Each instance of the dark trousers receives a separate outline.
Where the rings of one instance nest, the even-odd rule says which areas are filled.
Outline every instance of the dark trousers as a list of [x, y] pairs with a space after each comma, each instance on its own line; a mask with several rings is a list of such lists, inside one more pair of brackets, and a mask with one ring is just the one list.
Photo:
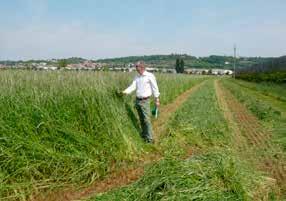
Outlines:
[[142, 131], [141, 135], [142, 137], [145, 141], [150, 143], [153, 142], [152, 126], [151, 122], [150, 111], [150, 99], [141, 100], [137, 99], [136, 98], [135, 106], [138, 113], [141, 125]]

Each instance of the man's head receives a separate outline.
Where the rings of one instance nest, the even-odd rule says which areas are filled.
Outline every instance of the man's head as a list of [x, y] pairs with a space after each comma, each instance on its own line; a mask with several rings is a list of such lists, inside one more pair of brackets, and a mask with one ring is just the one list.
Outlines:
[[135, 66], [136, 66], [136, 68], [137, 72], [141, 75], [144, 73], [145, 69], [145, 65], [143, 61], [138, 61]]

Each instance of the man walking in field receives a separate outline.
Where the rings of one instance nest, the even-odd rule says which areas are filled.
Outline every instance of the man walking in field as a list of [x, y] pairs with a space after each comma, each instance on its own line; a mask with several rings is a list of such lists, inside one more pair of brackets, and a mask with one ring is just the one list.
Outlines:
[[136, 69], [138, 73], [129, 87], [123, 91], [123, 94], [129, 94], [136, 90], [136, 101], [135, 103], [136, 109], [138, 113], [141, 125], [142, 131], [141, 135], [144, 140], [149, 143], [154, 143], [153, 139], [151, 119], [150, 118], [150, 97], [153, 95], [155, 99], [155, 103], [156, 107], [159, 107], [160, 103], [159, 99], [159, 95], [160, 95], [155, 76], [151, 73], [146, 71], [145, 69], [145, 65], [143, 61], [140, 61], [136, 63]]

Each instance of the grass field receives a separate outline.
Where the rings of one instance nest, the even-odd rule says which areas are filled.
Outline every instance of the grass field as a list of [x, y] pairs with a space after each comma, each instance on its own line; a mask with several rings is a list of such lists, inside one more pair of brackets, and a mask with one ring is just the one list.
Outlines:
[[[263, 152], [259, 149], [253, 149], [249, 144], [244, 144], [243, 139], [239, 143], [236, 131], [229, 124], [225, 117], [223, 109], [220, 107], [218, 95], [223, 95], [216, 92], [217, 90], [213, 80], [209, 80], [207, 84], [190, 96], [190, 97], [178, 110], [170, 120], [169, 125], [170, 133], [164, 140], [169, 142], [169, 148], [165, 159], [147, 168], [143, 177], [135, 183], [129, 186], [102, 194], [88, 200], [198, 200], [280, 200], [282, 194], [279, 187], [275, 186], [267, 175], [257, 169], [258, 161], [257, 156]], [[179, 147], [183, 148], [181, 141], [191, 146], [195, 152], [185, 160], [178, 159]], [[249, 150], [243, 147], [245, 153], [241, 155], [241, 150], [242, 146], [249, 146]]]
[[[126, 88], [134, 75], [107, 73], [66, 72], [50, 72], [8, 71], [1, 71], [0, 78], [0, 106], [1, 110], [0, 119], [0, 133], [1, 153], [0, 176], [1, 180], [0, 197], [4, 199], [24, 199], [33, 192], [64, 186], [70, 184], [89, 183], [108, 173], [114, 163], [119, 165], [123, 161], [135, 161], [144, 153], [145, 147], [138, 134], [138, 121], [134, 110], [132, 97], [118, 98], [115, 94], [116, 90]], [[158, 80], [162, 94], [161, 100], [163, 105], [171, 101], [179, 94], [205, 78], [197, 78], [191, 79], [186, 76], [182, 76], [178, 79], [174, 75], [164, 76], [158, 75]]]
[[[178, 110], [170, 121], [170, 133], [165, 140], [170, 141], [173, 148], [168, 150], [166, 159], [153, 165], [146, 170], [145, 174], [139, 181], [128, 187], [105, 194], [100, 195], [89, 200], [188, 200], [245, 200], [251, 191], [253, 177], [239, 161], [235, 156], [230, 147], [231, 141], [231, 136], [226, 122], [223, 117], [222, 113], [219, 109], [216, 97], [213, 81], [210, 80], [199, 90], [194, 93], [190, 97]], [[179, 160], [177, 153], [178, 145], [182, 138], [189, 146], [196, 147], [197, 153], [186, 160]]]
[[259, 84], [242, 81], [238, 80], [234, 82], [229, 80], [225, 80], [224, 83], [227, 88], [242, 102], [243, 102], [248, 109], [258, 118], [265, 127], [273, 133], [271, 140], [275, 143], [279, 143], [285, 151], [286, 149], [286, 101], [286, 94], [282, 92], [286, 90], [286, 86], [283, 84], [263, 83]]
[[[67, 189], [78, 190], [103, 181], [112, 171], [119, 171], [124, 167], [135, 168], [150, 156], [159, 155], [144, 165], [144, 171], [135, 183], [98, 194], [94, 193], [79, 199], [96, 200], [259, 200], [282, 200], [285, 189], [284, 177], [285, 173], [285, 122], [286, 106], [284, 94], [279, 92], [285, 85], [254, 84], [223, 78], [199, 77], [186, 75], [156, 74], [161, 94], [162, 111], [173, 111], [169, 115], [160, 114], [159, 119], [153, 122], [156, 127], [156, 122], [163, 118], [164, 126], [155, 145], [147, 145], [140, 139], [138, 118], [133, 105], [134, 96], [120, 97], [116, 96], [116, 91], [126, 88], [134, 75], [126, 73], [94, 72], [44, 72], [22, 71], [0, 71], [0, 150], [0, 200], [27, 200], [32, 199], [31, 195], [43, 195], [46, 201], [51, 193]], [[171, 110], [167, 110], [171, 103], [177, 103]], [[239, 117], [240, 113], [245, 113], [244, 119]], [[183, 92], [187, 93], [182, 100]], [[197, 89], [188, 92], [190, 88]]]

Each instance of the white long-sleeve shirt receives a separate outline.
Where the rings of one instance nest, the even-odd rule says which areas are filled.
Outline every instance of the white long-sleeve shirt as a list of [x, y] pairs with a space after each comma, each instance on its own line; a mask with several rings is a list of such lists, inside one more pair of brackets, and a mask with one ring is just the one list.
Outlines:
[[144, 72], [141, 76], [139, 73], [134, 79], [129, 87], [123, 91], [124, 93], [129, 94], [136, 90], [136, 96], [139, 98], [143, 98], [151, 96], [153, 94], [155, 98], [158, 98], [160, 94], [157, 84], [155, 76], [152, 73], [145, 71]]

